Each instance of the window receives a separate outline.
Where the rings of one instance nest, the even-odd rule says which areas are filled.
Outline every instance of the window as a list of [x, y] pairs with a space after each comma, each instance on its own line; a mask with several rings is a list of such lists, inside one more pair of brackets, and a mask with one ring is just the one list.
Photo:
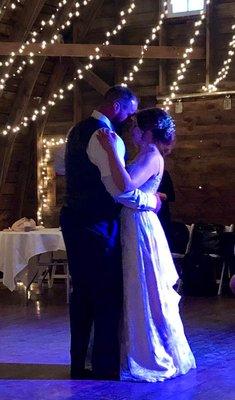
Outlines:
[[169, 10], [168, 17], [176, 17], [181, 16], [194, 15], [199, 14], [201, 10], [205, 9], [205, 0], [168, 0], [168, 8]]

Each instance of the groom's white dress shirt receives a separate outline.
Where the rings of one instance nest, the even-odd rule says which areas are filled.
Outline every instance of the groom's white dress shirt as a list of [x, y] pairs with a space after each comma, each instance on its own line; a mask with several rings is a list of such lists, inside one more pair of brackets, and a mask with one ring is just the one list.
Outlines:
[[[100, 171], [102, 181], [108, 191], [116, 201], [130, 208], [140, 209], [147, 210], [155, 210], [157, 205], [157, 200], [155, 195], [149, 193], [145, 193], [138, 189], [136, 189], [130, 192], [122, 193], [118, 189], [114, 183], [111, 173], [108, 157], [108, 155], [99, 142], [97, 136], [97, 130], [92, 135], [87, 148], [87, 153], [90, 161], [98, 167]], [[125, 167], [125, 151], [126, 153], [125, 145], [122, 139], [117, 134], [117, 140], [116, 144], [117, 148], [117, 153], [120, 159]], [[104, 122], [112, 130], [114, 130], [111, 122], [106, 116], [95, 110], [92, 112], [92, 117]]]

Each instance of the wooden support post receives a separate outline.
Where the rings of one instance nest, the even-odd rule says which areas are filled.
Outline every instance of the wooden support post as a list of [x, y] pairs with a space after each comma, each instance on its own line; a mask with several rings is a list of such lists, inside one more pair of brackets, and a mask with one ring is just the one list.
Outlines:
[[214, 46], [215, 48], [215, 39], [216, 41], [215, 34], [215, 10], [213, 2], [211, 2], [211, 4], [207, 6], [206, 32], [206, 85], [213, 82], [214, 78], [214, 73], [216, 65], [216, 60]]
[[[29, 192], [30, 186], [32, 181], [36, 181], [36, 172], [34, 167], [36, 163], [37, 153], [36, 155], [37, 144], [36, 127], [32, 123], [27, 133], [25, 145], [26, 150], [24, 155], [24, 159], [20, 166], [19, 177], [18, 176], [16, 195], [16, 203], [15, 201], [16, 207], [15, 211], [16, 213], [15, 218], [18, 219], [24, 216], [36, 219], [36, 210], [32, 205], [32, 209], [30, 215], [25, 215], [24, 209], [25, 201]], [[31, 203], [36, 204], [36, 192], [33, 193], [34, 201]]]
[[[158, 92], [156, 86], [156, 98], [158, 95], [162, 95], [165, 93], [167, 85], [167, 72], [166, 74], [167, 66], [167, 61], [165, 60], [160, 60], [159, 63], [159, 81]], [[159, 46], [167, 45], [166, 44], [166, 28], [163, 24], [161, 31], [160, 29], [159, 38]]]
[[[97, 92], [102, 94], [103, 96], [109, 88], [110, 86], [97, 75], [93, 72], [90, 70], [86, 70], [88, 71], [84, 71], [84, 78], [90, 86], [97, 90]], [[78, 61], [76, 60], [78, 59], [73, 59], [76, 68], [82, 68], [84, 67], [83, 64]]]
[[[39, 167], [38, 169], [39, 162], [42, 158], [42, 138], [43, 134], [49, 114], [48, 111], [41, 120], [35, 123], [30, 126], [26, 133], [29, 137], [31, 141], [31, 151], [28, 152], [28, 157], [26, 157], [25, 167], [22, 176], [21, 182], [17, 191], [19, 199], [16, 204], [19, 204], [17, 212], [19, 218], [21, 216], [27, 191], [32, 173], [31, 168], [28, 167], [31, 165], [35, 165], [34, 171], [35, 175], [35, 181], [38, 182], [39, 172]], [[47, 101], [50, 97], [52, 93], [56, 90], [58, 86], [62, 84], [64, 77], [68, 68], [67, 64], [58, 62], [55, 66], [45, 93], [42, 100], [43, 103]], [[36, 195], [35, 198], [35, 205], [38, 205], [36, 200], [38, 196]], [[35, 157], [31, 160], [31, 154]], [[36, 206], [34, 215], [36, 216]], [[36, 193], [38, 193], [36, 188]]]
[[[208, 8], [207, 9], [206, 29], [206, 66], [205, 64], [206, 70], [206, 84], [207, 86], [210, 82], [210, 12]], [[211, 5], [210, 6], [211, 8]]]

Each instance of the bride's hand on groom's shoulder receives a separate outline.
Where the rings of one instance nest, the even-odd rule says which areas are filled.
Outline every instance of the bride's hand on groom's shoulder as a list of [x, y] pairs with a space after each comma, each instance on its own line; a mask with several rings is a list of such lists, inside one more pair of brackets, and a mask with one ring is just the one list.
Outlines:
[[113, 151], [116, 149], [117, 140], [118, 138], [116, 133], [107, 128], [101, 128], [97, 133], [97, 137], [99, 142], [104, 149], [105, 150], [108, 152]]

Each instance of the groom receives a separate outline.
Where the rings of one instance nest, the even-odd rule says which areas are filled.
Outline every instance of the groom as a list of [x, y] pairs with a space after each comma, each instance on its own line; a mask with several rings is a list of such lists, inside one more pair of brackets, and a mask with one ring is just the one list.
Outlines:
[[[124, 194], [119, 193], [112, 179], [107, 155], [99, 143], [96, 135], [99, 128], [108, 128], [114, 130], [128, 118], [136, 112], [138, 105], [138, 101], [136, 97], [128, 88], [117, 85], [109, 89], [105, 95], [103, 103], [95, 110], [89, 118], [80, 122], [71, 129], [68, 135], [65, 157], [66, 177], [66, 194], [65, 203], [61, 211], [61, 226], [66, 248], [73, 290], [71, 294], [70, 305], [71, 355], [71, 378], [80, 379], [88, 377], [88, 372], [85, 368], [85, 362], [92, 324], [94, 324], [94, 341], [92, 355], [92, 377], [99, 379], [117, 379], [119, 375], [119, 341], [118, 334], [122, 303], [122, 281], [121, 252], [119, 238], [119, 209], [118, 202], [130, 207], [143, 210], [150, 209], [156, 209], [158, 197], [144, 193], [137, 189], [132, 192]], [[117, 143], [117, 151], [124, 164], [125, 145], [119, 136]]]

